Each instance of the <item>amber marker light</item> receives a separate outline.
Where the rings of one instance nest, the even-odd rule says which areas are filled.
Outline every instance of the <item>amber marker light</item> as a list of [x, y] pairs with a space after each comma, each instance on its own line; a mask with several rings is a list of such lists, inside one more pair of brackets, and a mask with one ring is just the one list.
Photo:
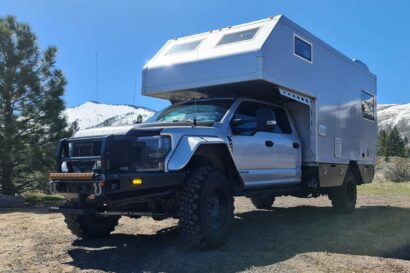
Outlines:
[[142, 179], [140, 178], [136, 178], [132, 180], [132, 184], [135, 185], [141, 185], [142, 183]]

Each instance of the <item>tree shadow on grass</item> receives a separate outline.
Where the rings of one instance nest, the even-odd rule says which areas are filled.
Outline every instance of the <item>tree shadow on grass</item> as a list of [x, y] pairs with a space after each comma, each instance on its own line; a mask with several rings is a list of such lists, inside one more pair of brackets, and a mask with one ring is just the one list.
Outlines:
[[234, 225], [230, 240], [224, 247], [213, 251], [197, 251], [183, 248], [178, 238], [178, 228], [173, 228], [161, 230], [155, 235], [142, 235], [114, 234], [106, 239], [86, 241], [78, 240], [74, 242], [74, 248], [68, 251], [73, 260], [70, 264], [80, 269], [99, 270], [117, 272], [138, 272], [145, 271], [156, 272], [160, 271], [171, 272], [233, 272], [242, 271], [251, 267], [267, 266], [290, 258], [298, 254], [309, 252], [328, 252], [344, 254], [376, 256], [392, 258], [410, 259], [410, 233], [408, 229], [410, 225], [410, 209], [385, 206], [363, 207], [357, 209], [353, 214], [345, 215], [334, 214], [332, 209], [327, 207], [300, 206], [291, 208], [277, 208], [270, 210], [257, 210], [236, 214]]
[[[35, 205], [26, 203], [22, 206], [16, 207], [7, 207], [9, 208], [4, 207], [0, 207], [0, 214], [4, 214], [19, 213], [26, 213], [45, 214], [51, 214], [48, 210], [49, 207], [58, 206], [55, 204], [48, 205], [50, 204], [42, 205]], [[62, 204], [57, 204], [60, 205]]]

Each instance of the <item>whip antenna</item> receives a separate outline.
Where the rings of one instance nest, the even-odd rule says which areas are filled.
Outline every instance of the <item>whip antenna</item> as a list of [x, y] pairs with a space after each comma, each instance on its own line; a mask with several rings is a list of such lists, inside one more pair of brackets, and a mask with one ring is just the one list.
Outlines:
[[99, 104], [99, 90], [98, 73], [98, 53], [96, 50], [95, 61], [95, 67], [96, 83], [96, 96], [97, 106], [96, 110], [97, 114], [97, 125], [99, 122], [99, 116], [98, 112]]

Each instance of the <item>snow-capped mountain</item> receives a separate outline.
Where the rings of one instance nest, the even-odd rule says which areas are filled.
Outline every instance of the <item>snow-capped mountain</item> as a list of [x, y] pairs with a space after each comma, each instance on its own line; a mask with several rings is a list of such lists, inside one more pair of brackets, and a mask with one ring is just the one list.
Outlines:
[[99, 103], [89, 101], [76, 107], [66, 109], [64, 113], [66, 115], [68, 123], [71, 124], [76, 121], [80, 129], [83, 129], [95, 127], [119, 125], [132, 124], [138, 121], [138, 116], [141, 115], [143, 122], [154, 114], [156, 112], [147, 108], [128, 105], [115, 105]]
[[[155, 111], [142, 107], [127, 105], [115, 105], [99, 103], [89, 101], [76, 107], [66, 109], [65, 114], [70, 125], [75, 121], [77, 121], [79, 128], [82, 129], [97, 127], [132, 124], [138, 121], [138, 116], [141, 115], [143, 122], [154, 114], [155, 114]], [[389, 127], [397, 126], [402, 136], [407, 136], [410, 140], [410, 103], [408, 104], [382, 104], [378, 105], [378, 123], [379, 129], [385, 129]]]
[[385, 128], [396, 126], [403, 137], [406, 136], [410, 139], [410, 103], [406, 104], [382, 104], [378, 105], [378, 123], [379, 129], [387, 129]]

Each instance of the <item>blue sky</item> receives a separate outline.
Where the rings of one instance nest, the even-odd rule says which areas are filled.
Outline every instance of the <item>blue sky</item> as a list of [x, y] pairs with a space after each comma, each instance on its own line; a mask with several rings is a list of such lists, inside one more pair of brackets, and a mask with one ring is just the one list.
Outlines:
[[363, 0], [345, 0], [341, 1], [319, 0], [273, 0], [269, 1], [211, 0], [206, 1], [192, 0], [173, 1], [169, 0], [123, 0], [119, 1], [109, 0], [0, 0], [0, 16], [15, 15], [21, 21], [29, 23], [39, 38], [40, 46], [55, 45], [59, 50], [57, 64], [64, 72], [68, 81], [65, 97], [68, 106], [76, 106], [88, 100], [96, 100], [96, 53], [98, 57], [98, 71], [99, 101], [107, 103], [120, 103], [133, 104], [136, 89], [135, 103], [158, 110], [168, 104], [164, 101], [140, 96], [141, 68], [168, 39], [188, 35], [268, 17], [272, 15], [284, 14], [351, 58], [358, 58], [365, 62], [378, 77], [378, 103], [410, 103], [410, 35], [408, 19], [410, 8], [410, 0], [385, 1]]

